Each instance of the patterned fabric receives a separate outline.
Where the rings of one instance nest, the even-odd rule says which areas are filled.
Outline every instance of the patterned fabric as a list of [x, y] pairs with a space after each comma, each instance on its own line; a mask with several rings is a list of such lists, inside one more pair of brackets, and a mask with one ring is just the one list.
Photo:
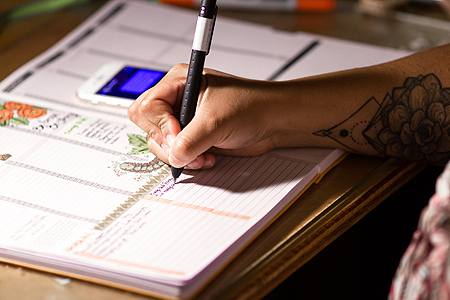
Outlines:
[[445, 300], [450, 299], [450, 257], [449, 252], [450, 248], [450, 163], [448, 163], [444, 171], [437, 180], [435, 193], [430, 200], [429, 204], [423, 209], [419, 222], [418, 229], [414, 232], [412, 240], [401, 260], [392, 283], [389, 295], [389, 300], [417, 300], [428, 299]]

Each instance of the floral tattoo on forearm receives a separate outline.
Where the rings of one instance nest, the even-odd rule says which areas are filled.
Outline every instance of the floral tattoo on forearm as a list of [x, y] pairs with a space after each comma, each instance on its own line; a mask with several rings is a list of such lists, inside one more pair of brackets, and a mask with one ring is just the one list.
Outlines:
[[[380, 104], [375, 98], [369, 99], [359, 110], [342, 122], [328, 129], [315, 132], [315, 135], [331, 138], [355, 153], [360, 149], [365, 153], [372, 153], [376, 155], [403, 158], [416, 161], [425, 160], [434, 164], [444, 164], [450, 159], [450, 88], [443, 88], [439, 79], [433, 73], [425, 76], [411, 77], [406, 79], [402, 87], [394, 87], [391, 95], [387, 94]], [[364, 120], [362, 116], [367, 115], [367, 111], [376, 111], [371, 121]]]

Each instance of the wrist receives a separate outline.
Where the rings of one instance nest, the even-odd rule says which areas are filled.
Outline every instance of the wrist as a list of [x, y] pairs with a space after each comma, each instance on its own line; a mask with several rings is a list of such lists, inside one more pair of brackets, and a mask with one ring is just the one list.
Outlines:
[[265, 100], [264, 121], [272, 125], [266, 127], [270, 130], [269, 137], [274, 148], [299, 147], [309, 147], [315, 145], [312, 133], [319, 126], [317, 113], [311, 105], [308, 95], [310, 92], [303, 88], [301, 83], [297, 81], [284, 81], [282, 82], [274, 82], [266, 83], [265, 94]]

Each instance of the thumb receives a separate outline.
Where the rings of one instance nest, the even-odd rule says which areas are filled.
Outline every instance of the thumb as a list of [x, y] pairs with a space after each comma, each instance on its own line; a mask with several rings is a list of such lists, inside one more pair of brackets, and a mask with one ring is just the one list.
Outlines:
[[193, 119], [175, 138], [170, 145], [169, 162], [173, 167], [183, 167], [193, 161], [210, 148], [216, 144], [217, 139], [217, 135], [213, 129], [213, 126], [206, 124], [200, 121], [200, 118], [195, 115]]

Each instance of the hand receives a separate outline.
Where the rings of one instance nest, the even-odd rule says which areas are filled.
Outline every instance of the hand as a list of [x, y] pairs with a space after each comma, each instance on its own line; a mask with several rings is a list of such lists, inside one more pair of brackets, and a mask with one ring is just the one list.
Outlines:
[[215, 160], [213, 153], [231, 155], [258, 155], [274, 148], [274, 137], [272, 125], [270, 121], [276, 105], [272, 104], [269, 94], [270, 84], [262, 81], [247, 80], [216, 71], [205, 69], [195, 116], [182, 132], [177, 118], [184, 89], [188, 65], [177, 65], [171, 69], [165, 77], [154, 87], [145, 92], [129, 107], [128, 114], [129, 118], [143, 130], [148, 133], [149, 138], [148, 145], [151, 152], [164, 161], [175, 167], [183, 167], [196, 169], [214, 166]]

